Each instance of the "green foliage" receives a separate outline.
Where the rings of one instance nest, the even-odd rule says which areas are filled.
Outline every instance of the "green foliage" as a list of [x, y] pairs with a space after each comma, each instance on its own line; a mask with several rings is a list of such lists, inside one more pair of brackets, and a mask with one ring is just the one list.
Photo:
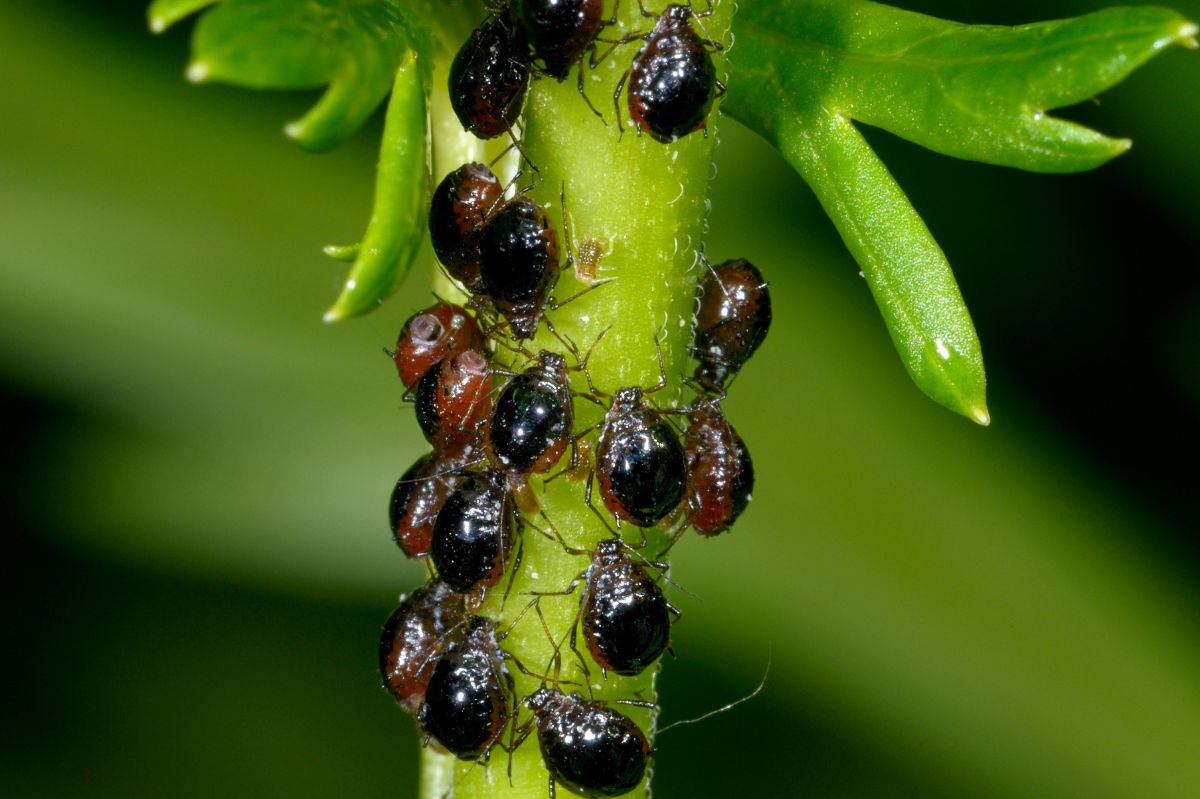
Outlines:
[[1194, 44], [1196, 27], [1174, 12], [1159, 8], [1115, 8], [1072, 19], [1013, 27], [957, 24], [863, 0], [787, 0], [777, 3], [748, 3], [737, 17], [737, 45], [731, 53], [733, 81], [726, 110], [769, 140], [810, 184], [860, 266], [885, 319], [894, 344], [914, 381], [934, 400], [983, 424], [988, 424], [982, 356], [973, 325], [944, 254], [906, 196], [854, 126], [854, 120], [876, 126], [946, 155], [1043, 172], [1073, 172], [1095, 167], [1128, 149], [1129, 141], [1112, 139], [1079, 125], [1047, 115], [1046, 110], [1082, 101], [1118, 82], [1170, 44]]
[[[1113, 139], [1045, 112], [1084, 100], [1116, 83], [1170, 44], [1194, 44], [1195, 27], [1173, 11], [1154, 7], [1109, 9], [1072, 19], [1013, 27], [958, 24], [862, 0], [784, 0], [747, 6], [737, 20], [728, 111], [772, 142], [812, 187], [859, 264], [908, 373], [932, 399], [984, 425], [990, 422], [981, 345], [944, 253], [899, 186], [853, 124], [872, 124], [946, 155], [1043, 172], [1070, 172], [1093, 168], [1128, 149], [1129, 140]], [[329, 0], [300, 4], [276, 0], [228, 0], [205, 16], [196, 30], [189, 76], [195, 80], [217, 79], [253, 87], [300, 88], [331, 84], [322, 101], [286, 131], [311, 149], [331, 146], [358, 127], [386, 93], [401, 60], [412, 48], [427, 91], [438, 60], [446, 61], [471, 6], [453, 2], [437, 8], [388, 0]], [[326, 247], [329, 256], [354, 263], [342, 294], [324, 318], [332, 322], [369, 311], [389, 295], [407, 272], [425, 230], [419, 216], [429, 175], [416, 158], [425, 104], [411, 73], [401, 97], [392, 99], [381, 154], [375, 206], [363, 246]], [[155, 0], [148, 15], [156, 32], [215, 0]]]
[[427, 204], [426, 194], [429, 175], [425, 94], [415, 52], [410, 52], [408, 58], [397, 70], [383, 132], [372, 214], [361, 244], [347, 247], [328, 247], [326, 253], [338, 260], [353, 260], [353, 265], [336, 302], [324, 315], [325, 322], [334, 322], [370, 311], [404, 279], [415, 257], [421, 238], [413, 231], [423, 228]]
[[[411, 48], [427, 55], [430, 45], [422, 27], [422, 5], [386, 0], [314, 0], [300, 3], [289, 0], [227, 0], [203, 16], [194, 33], [188, 76], [194, 82], [215, 80], [252, 88], [289, 89], [329, 88], [309, 113], [285, 126], [285, 133], [309, 149], [327, 150], [359, 128], [388, 93], [401, 60]], [[151, 29], [159, 33], [189, 13], [213, 4], [217, 0], [157, 0], [148, 11]]]

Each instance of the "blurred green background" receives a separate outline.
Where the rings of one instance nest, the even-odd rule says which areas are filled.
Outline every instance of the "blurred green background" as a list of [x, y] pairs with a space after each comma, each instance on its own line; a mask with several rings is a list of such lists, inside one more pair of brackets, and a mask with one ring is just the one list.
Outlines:
[[[857, 270], [807, 189], [760, 140], [724, 120], [708, 252], [716, 259], [748, 256], [768, 273], [777, 310], [774, 331], [738, 383], [726, 409], [753, 450], [759, 479], [754, 502], [733, 535], [679, 546], [674, 577], [700, 598], [678, 597], [685, 613], [661, 682], [665, 721], [694, 715], [750, 691], [771, 662], [765, 694], [721, 718], [664, 735], [656, 763], [655, 796], [1010, 797], [1200, 797], [1200, 556], [1196, 504], [1200, 434], [1200, 154], [1200, 57], [1173, 51], [1072, 116], [1136, 141], [1130, 154], [1087, 176], [1034, 176], [941, 158], [873, 130], [867, 132], [950, 256], [985, 345], [994, 426], [982, 430], [928, 402], [904, 375]], [[417, 749], [413, 726], [378, 688], [374, 652], [380, 623], [420, 575], [392, 546], [383, 519], [391, 484], [424, 448], [382, 348], [427, 294], [419, 277], [374, 317], [330, 329], [318, 321], [342, 274], [318, 247], [355, 239], [368, 214], [378, 122], [330, 155], [308, 156], [284, 140], [279, 129], [313, 98], [185, 84], [186, 27], [157, 40], [146, 33], [141, 2], [7, 2], [0, 7], [0, 382], [8, 468], [0, 489], [9, 526], [4, 584], [10, 616], [0, 789], [3, 796], [414, 796]], [[903, 6], [969, 22], [1014, 23], [1091, 11], [1094, 2], [928, 2]], [[1174, 5], [1200, 19], [1200, 1]]]

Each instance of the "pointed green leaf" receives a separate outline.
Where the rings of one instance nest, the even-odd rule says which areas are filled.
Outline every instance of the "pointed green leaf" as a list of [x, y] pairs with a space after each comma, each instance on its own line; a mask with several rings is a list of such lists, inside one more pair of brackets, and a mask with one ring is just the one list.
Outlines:
[[149, 7], [147, 13], [149, 28], [156, 33], [161, 33], [176, 22], [220, 0], [154, 0]]
[[417, 54], [411, 50], [397, 70], [386, 117], [377, 176], [373, 211], [361, 245], [326, 247], [325, 252], [336, 260], [354, 260], [340, 296], [323, 318], [328, 322], [339, 321], [368, 312], [390, 295], [407, 273], [423, 237], [429, 175], [425, 93]]
[[[418, 7], [398, 0], [226, 0], [203, 16], [194, 32], [192, 60], [186, 72], [192, 82], [215, 80], [252, 88], [307, 89], [329, 86], [315, 106], [301, 118], [285, 125], [285, 132], [305, 147], [316, 150], [330, 148], [358, 129], [386, 96], [402, 56], [413, 47], [426, 56], [429, 52], [428, 22], [417, 18]], [[158, 31], [190, 12], [211, 4], [215, 0], [159, 0], [150, 9], [151, 28]]]
[[1169, 10], [1152, 7], [1110, 9], [1073, 19], [1013, 27], [962, 25], [862, 0], [779, 0], [770, 4], [746, 3], [736, 18], [736, 45], [730, 52], [732, 83], [725, 109], [773, 143], [814, 189], [864, 273], [908, 372], [933, 399], [983, 424], [988, 424], [983, 365], [977, 338], [946, 258], [898, 185], [854, 127], [855, 120], [877, 126], [946, 155], [1045, 172], [1070, 172], [1092, 168], [1127, 150], [1130, 143], [1046, 114], [1051, 109], [1081, 101], [1115, 84], [1169, 44], [1195, 45], [1196, 26]]

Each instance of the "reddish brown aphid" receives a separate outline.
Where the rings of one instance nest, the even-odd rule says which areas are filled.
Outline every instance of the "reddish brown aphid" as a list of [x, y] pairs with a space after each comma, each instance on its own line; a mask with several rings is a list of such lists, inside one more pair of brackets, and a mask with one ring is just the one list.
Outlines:
[[683, 445], [687, 460], [688, 480], [688, 521], [701, 535], [712, 536], [728, 530], [748, 505], [754, 482], [754, 472], [750, 455], [740, 436], [728, 422], [716, 402], [702, 400], [695, 404], [690, 413], [690, 423], [684, 435]]
[[394, 540], [406, 555], [412, 558], [425, 558], [429, 553], [434, 521], [446, 499], [465, 478], [458, 470], [466, 464], [462, 459], [440, 457], [436, 452], [431, 452], [417, 460], [396, 483], [390, 500], [389, 515]]
[[492, 385], [490, 363], [487, 354], [471, 349], [441, 361], [426, 372], [416, 386], [416, 416], [423, 433], [439, 455], [446, 458], [464, 457], [478, 440], [481, 427], [490, 414]]
[[[596, 473], [604, 505], [618, 518], [641, 527], [650, 527], [668, 515], [679, 505], [685, 491], [686, 469], [684, 453], [674, 429], [663, 419], [662, 415], [647, 403], [640, 388], [628, 387], [617, 392], [603, 423], [596, 452]], [[587, 497], [590, 505], [590, 481]]]
[[411, 389], [434, 364], [446, 357], [450, 357], [469, 349], [485, 350], [486, 338], [472, 316], [462, 306], [440, 302], [411, 316], [403, 326], [392, 355], [400, 378], [407, 389]]
[[478, 292], [483, 288], [480, 271], [483, 230], [487, 215], [499, 208], [503, 200], [503, 187], [488, 166], [477, 163], [468, 163], [448, 174], [433, 193], [429, 217], [429, 226], [434, 253], [453, 278], [462, 282], [469, 292]]
[[728, 260], [714, 267], [700, 280], [698, 304], [695, 319], [692, 353], [699, 362], [693, 377], [707, 390], [716, 393], [723, 392], [726, 382], [736, 374], [764, 340], [769, 328], [772, 316], [768, 286], [758, 269], [746, 259]]
[[459, 626], [465, 617], [463, 596], [454, 592], [446, 583], [438, 581], [417, 589], [410, 595], [401, 598], [401, 603], [384, 624], [379, 647], [379, 665], [384, 687], [388, 689], [403, 708], [415, 712], [422, 702], [439, 653], [446, 643], [446, 636]]

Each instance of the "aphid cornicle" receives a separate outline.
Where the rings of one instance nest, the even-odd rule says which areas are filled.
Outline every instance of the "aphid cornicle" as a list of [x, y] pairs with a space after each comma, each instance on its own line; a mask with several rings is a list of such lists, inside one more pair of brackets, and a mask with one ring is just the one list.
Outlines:
[[[701, 128], [707, 130], [707, 120], [719, 83], [709, 49], [718, 47], [697, 34], [692, 23], [695, 14], [690, 7], [672, 4], [663, 11], [634, 58], [629, 71], [628, 111], [639, 133], [645, 129], [656, 141], [668, 143]], [[621, 93], [619, 84], [616, 97]]]
[[506, 204], [493, 215], [486, 226], [481, 274], [485, 292], [497, 309], [509, 323], [515, 338], [523, 339], [532, 337], [544, 312], [549, 293], [557, 280], [560, 270], [558, 237], [541, 206], [526, 198], [519, 198]]
[[471, 617], [466, 629], [451, 644], [433, 668], [418, 715], [418, 721], [424, 731], [457, 757], [464, 760], [484, 760], [494, 745], [499, 741], [512, 715], [513, 694], [512, 681], [504, 665], [492, 623], [480, 617]]
[[614, 797], [630, 792], [642, 783], [652, 751], [645, 735], [632, 719], [597, 702], [589, 701], [575, 694], [567, 695], [555, 689], [541, 688], [524, 701], [533, 713], [543, 760], [550, 775], [550, 796], [554, 797], [554, 784], [558, 781], [582, 797]]
[[768, 286], [758, 269], [744, 258], [724, 262], [714, 267], [700, 280], [692, 352], [699, 363], [693, 375], [708, 392], [721, 393], [729, 379], [736, 375], [766, 337], [772, 317]]
[[492, 586], [499, 582], [513, 553], [516, 536], [516, 519], [510, 495], [500, 475], [486, 472], [470, 475], [444, 503], [435, 522], [431, 547], [431, 556], [439, 576], [456, 590], [463, 593]]
[[744, 510], [749, 502], [754, 483], [753, 465], [749, 453], [742, 440], [715, 402], [702, 400], [694, 404], [689, 414], [690, 422], [683, 439], [688, 471], [688, 521], [701, 535], [712, 536], [728, 530]]
[[429, 226], [433, 248], [436, 256], [453, 278], [462, 282], [469, 292], [479, 292], [483, 287], [480, 274], [482, 255], [483, 230], [488, 215], [498, 209], [503, 203], [503, 187], [488, 166], [477, 163], [468, 163], [448, 174], [433, 192], [429, 217]]
[[514, 15], [522, 27], [534, 58], [542, 60], [544, 73], [561, 81], [566, 78], [572, 67], [579, 63], [583, 55], [593, 44], [604, 23], [601, 19], [603, 0], [513, 0]]
[[683, 449], [673, 428], [646, 401], [641, 388], [629, 387], [617, 391], [605, 417], [596, 450], [596, 474], [603, 503], [617, 518], [641, 527], [651, 527], [672, 512], [679, 504], [685, 493], [686, 463]]
[[472, 316], [461, 306], [443, 302], [438, 303], [411, 316], [405, 323], [396, 343], [396, 349], [391, 354], [396, 366], [399, 377], [407, 389], [411, 389], [434, 364], [446, 357], [451, 357], [468, 349], [485, 350], [486, 338]]
[[548, 471], [560, 458], [570, 440], [574, 414], [565, 358], [559, 354], [542, 351], [534, 365], [509, 380], [494, 403], [492, 414], [486, 429], [486, 446], [491, 457], [507, 472], [524, 474]]
[[415, 712], [422, 702], [439, 653], [445, 644], [447, 635], [460, 625], [465, 616], [463, 597], [443, 582], [438, 581], [416, 589], [412, 594], [402, 598], [399, 607], [391, 614], [382, 631], [379, 648], [379, 665], [384, 687], [390, 691], [400, 705]]
[[530, 81], [528, 46], [521, 33], [504, 12], [477, 28], [459, 50], [451, 66], [449, 74], [449, 93], [451, 105], [460, 122], [466, 130], [483, 139], [493, 138], [510, 130], [520, 114]]
[[446, 458], [433, 451], [419, 458], [401, 477], [395, 485], [389, 505], [389, 519], [394, 541], [409, 558], [424, 558], [429, 554], [434, 521], [446, 499], [466, 477], [457, 470], [466, 465], [462, 458]]
[[466, 350], [431, 367], [416, 385], [416, 415], [420, 428], [437, 453], [444, 458], [462, 457], [469, 453], [479, 438], [481, 428], [490, 413], [492, 381], [489, 358], [479, 350]]

